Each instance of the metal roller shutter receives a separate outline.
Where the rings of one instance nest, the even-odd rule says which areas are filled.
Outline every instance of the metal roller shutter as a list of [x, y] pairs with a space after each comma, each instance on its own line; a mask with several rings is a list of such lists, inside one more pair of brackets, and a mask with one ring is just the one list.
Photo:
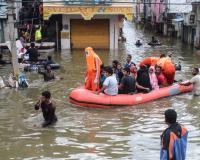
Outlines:
[[109, 47], [109, 20], [107, 19], [97, 19], [88, 21], [84, 20], [77, 19], [73, 19], [70, 21], [71, 29], [71, 44], [73, 49], [80, 49], [88, 47], [88, 46], [99, 49], [108, 49]]

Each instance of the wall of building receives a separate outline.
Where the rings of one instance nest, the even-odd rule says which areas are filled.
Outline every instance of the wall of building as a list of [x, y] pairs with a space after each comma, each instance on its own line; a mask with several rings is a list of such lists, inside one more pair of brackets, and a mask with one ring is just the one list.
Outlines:
[[[119, 29], [119, 24], [118, 15], [97, 15], [92, 18], [94, 19], [109, 19], [110, 23], [110, 28], [109, 26], [110, 32], [110, 48], [111, 50], [118, 49], [118, 45]], [[70, 19], [81, 19], [83, 18], [79, 15], [62, 15], [63, 29], [61, 32], [61, 49], [71, 49], [70, 34]]]
[[200, 45], [200, 4], [199, 3], [195, 5], [196, 9], [195, 11], [196, 19], [196, 34], [194, 43], [195, 47], [198, 47], [199, 49]]
[[136, 2], [136, 5], [134, 5], [134, 18], [135, 22], [140, 23], [144, 17], [144, 5], [141, 0], [136, 0], [137, 4]]
[[161, 0], [154, 0], [151, 2], [155, 4], [151, 4], [151, 12], [152, 16], [151, 14], [152, 18], [151, 16], [152, 19], [151, 19], [153, 23], [158, 23], [162, 22], [163, 14], [165, 10], [165, 6]]

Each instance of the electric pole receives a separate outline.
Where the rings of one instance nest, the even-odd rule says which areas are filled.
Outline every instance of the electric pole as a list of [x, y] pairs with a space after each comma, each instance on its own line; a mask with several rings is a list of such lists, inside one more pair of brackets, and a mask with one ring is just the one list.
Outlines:
[[8, 4], [8, 8], [7, 6], [8, 12], [8, 21], [7, 19], [8, 27], [8, 36], [9, 34], [8, 38], [10, 43], [10, 47], [7, 47], [10, 49], [12, 60], [12, 64], [15, 78], [16, 77], [18, 77], [19, 73], [19, 66], [18, 59], [16, 51], [16, 46], [15, 33], [14, 22], [15, 24], [14, 20], [15, 12], [14, 14], [15, 8], [14, 4], [15, 4], [13, 0], [8, 0], [7, 2]]

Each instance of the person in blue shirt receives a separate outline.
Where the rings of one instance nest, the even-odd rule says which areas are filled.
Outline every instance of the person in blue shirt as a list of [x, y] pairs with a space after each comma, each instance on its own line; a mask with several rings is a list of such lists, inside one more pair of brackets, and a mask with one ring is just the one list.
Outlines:
[[129, 53], [127, 56], [126, 63], [124, 66], [124, 68], [130, 68], [132, 66], [130, 65], [134, 65], [136, 64], [132, 62], [132, 57]]
[[104, 87], [103, 86], [103, 84], [106, 78], [105, 72], [105, 68], [103, 63], [101, 66], [100, 75], [100, 88]]
[[185, 160], [186, 156], [187, 139], [188, 133], [187, 129], [179, 124], [177, 121], [177, 115], [176, 111], [172, 109], [169, 109], [165, 111], [165, 121], [168, 126], [168, 128], [162, 133], [161, 138], [161, 146], [162, 144], [160, 155], [160, 160]]

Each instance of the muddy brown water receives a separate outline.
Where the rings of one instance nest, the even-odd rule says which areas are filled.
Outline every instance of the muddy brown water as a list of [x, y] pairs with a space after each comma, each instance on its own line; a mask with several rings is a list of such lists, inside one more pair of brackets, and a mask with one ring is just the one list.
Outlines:
[[[67, 101], [70, 91], [84, 81], [85, 65], [85, 59], [83, 51], [76, 50], [71, 52], [67, 51], [52, 54], [55, 61], [61, 64], [61, 69], [56, 71], [56, 75], [64, 78], [64, 80], [44, 83], [41, 76], [36, 73], [26, 73], [26, 76], [32, 88], [24, 89], [0, 89], [0, 159], [4, 160], [11, 159], [38, 160], [38, 159], [47, 160], [81, 159], [86, 160], [100, 159], [104, 160], [109, 159], [121, 159], [148, 160], [159, 159], [160, 140], [160, 136], [165, 127], [163, 112], [169, 108], [174, 108], [178, 114], [178, 121], [187, 127], [189, 131], [187, 155], [187, 159], [199, 160], [200, 154], [200, 102], [199, 97], [194, 97], [189, 93], [162, 99], [140, 105], [129, 107], [105, 110], [101, 109], [92, 109], [78, 108], [72, 105]], [[134, 63], [138, 63], [144, 57], [157, 55], [161, 52], [165, 52], [170, 50], [174, 50], [173, 60], [176, 64], [180, 60], [182, 64], [182, 71], [177, 72], [176, 79], [178, 80], [191, 78], [191, 69], [194, 65], [200, 67], [200, 56], [196, 55], [196, 50], [186, 44], [182, 44], [180, 40], [160, 37], [159, 38], [163, 45], [158, 47], [153, 48], [145, 44], [151, 39], [152, 33], [130, 23], [125, 23], [124, 34], [127, 39], [127, 43], [121, 44], [118, 52], [112, 52], [101, 50], [96, 51], [103, 60], [105, 64], [111, 64], [112, 60], [117, 59], [124, 63], [127, 54], [132, 54]], [[41, 112], [34, 110], [34, 104], [43, 90], [50, 90], [57, 105], [57, 111], [58, 121], [55, 126], [48, 128], [40, 128], [39, 126], [43, 119]], [[6, 66], [0, 68], [0, 75], [8, 75], [10, 67]], [[137, 39], [141, 39], [144, 45], [138, 48], [134, 45]]]

